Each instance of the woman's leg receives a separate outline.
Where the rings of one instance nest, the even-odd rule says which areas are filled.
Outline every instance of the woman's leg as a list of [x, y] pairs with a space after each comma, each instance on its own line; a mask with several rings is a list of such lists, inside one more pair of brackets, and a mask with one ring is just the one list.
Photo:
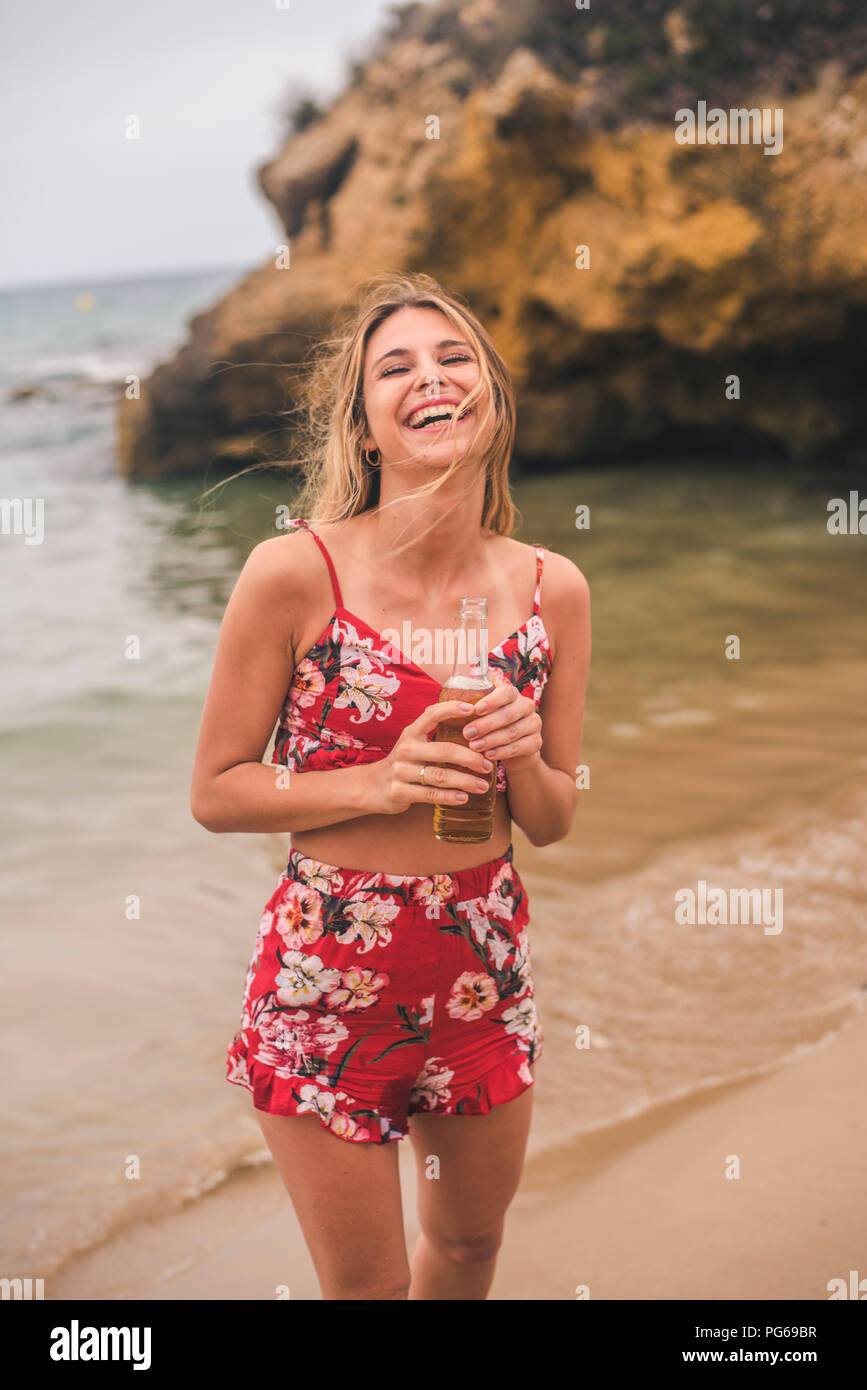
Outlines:
[[[412, 1258], [411, 1300], [485, 1300], [492, 1282], [507, 1209], [519, 1185], [530, 1125], [534, 1091], [531, 1085], [514, 1100], [496, 1106], [486, 1115], [439, 1115], [416, 1112], [410, 1116], [410, 1135], [417, 1163], [419, 1219], [422, 1231]], [[431, 1176], [430, 1155], [439, 1157], [438, 1176]]]
[[330, 1133], [314, 1115], [275, 1115], [258, 1110], [254, 1111], [290, 1197], [311, 1255], [325, 1300], [383, 1300], [407, 1298], [410, 1279], [401, 1202], [396, 1140], [384, 1144], [351, 1142]]

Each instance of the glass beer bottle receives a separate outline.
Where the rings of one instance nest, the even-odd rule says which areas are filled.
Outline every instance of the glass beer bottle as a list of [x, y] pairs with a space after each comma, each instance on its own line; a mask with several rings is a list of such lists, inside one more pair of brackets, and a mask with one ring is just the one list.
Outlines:
[[[487, 625], [487, 599], [466, 597], [460, 600], [460, 624], [452, 674], [442, 688], [437, 702], [457, 699], [474, 705], [495, 688], [488, 669]], [[497, 768], [495, 762], [489, 774], [489, 788], [484, 792], [470, 792], [466, 801], [459, 804], [434, 806], [433, 833], [442, 841], [467, 844], [484, 842], [492, 837]], [[469, 714], [440, 722], [436, 728], [435, 741], [445, 741], [469, 746], [461, 731], [474, 715]]]

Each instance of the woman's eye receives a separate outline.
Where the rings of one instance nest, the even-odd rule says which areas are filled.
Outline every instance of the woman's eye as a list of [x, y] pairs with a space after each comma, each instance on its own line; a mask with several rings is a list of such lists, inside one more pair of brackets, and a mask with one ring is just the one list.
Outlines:
[[[467, 362], [471, 360], [466, 354], [453, 354], [443, 360], [444, 364], [452, 362]], [[382, 377], [388, 377], [394, 372], [399, 372], [409, 370], [409, 368], [404, 366], [393, 366], [383, 371]]]

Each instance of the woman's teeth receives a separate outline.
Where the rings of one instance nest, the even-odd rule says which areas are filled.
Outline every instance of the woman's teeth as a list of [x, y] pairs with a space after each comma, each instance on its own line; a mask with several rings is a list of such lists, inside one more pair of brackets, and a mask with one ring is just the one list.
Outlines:
[[[417, 425], [411, 425], [407, 427], [411, 429], [415, 432], [420, 432], [440, 429], [451, 423], [453, 416], [446, 418], [433, 419]], [[457, 422], [459, 423], [464, 420], [471, 412], [471, 410], [462, 412]]]

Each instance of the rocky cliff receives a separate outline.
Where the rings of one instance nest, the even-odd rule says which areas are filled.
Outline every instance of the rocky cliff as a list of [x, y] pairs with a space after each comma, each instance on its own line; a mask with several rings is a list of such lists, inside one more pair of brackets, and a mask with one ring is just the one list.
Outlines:
[[[518, 395], [518, 461], [554, 466], [676, 446], [729, 453], [756, 448], [821, 458], [859, 449], [867, 410], [860, 384], [867, 322], [867, 78], [860, 67], [865, 42], [856, 6], [793, 4], [785, 34], [763, 33], [782, 6], [760, 5], [743, 34], [708, 33], [699, 3], [617, 0], [583, 11], [549, 3], [449, 3], [403, 6], [378, 51], [356, 70], [339, 100], [295, 134], [259, 173], [260, 186], [280, 217], [291, 252], [288, 268], [270, 257], [215, 306], [192, 320], [187, 344], [143, 384], [141, 401], [123, 401], [119, 416], [119, 464], [130, 475], [155, 476], [292, 456], [291, 433], [283, 435], [304, 350], [364, 277], [388, 268], [422, 269], [468, 297], [512, 369]], [[707, 105], [783, 109], [782, 149], [767, 155], [762, 144], [682, 144], [675, 138], [677, 109]], [[735, 11], [723, 2], [713, 10], [716, 24]]]

